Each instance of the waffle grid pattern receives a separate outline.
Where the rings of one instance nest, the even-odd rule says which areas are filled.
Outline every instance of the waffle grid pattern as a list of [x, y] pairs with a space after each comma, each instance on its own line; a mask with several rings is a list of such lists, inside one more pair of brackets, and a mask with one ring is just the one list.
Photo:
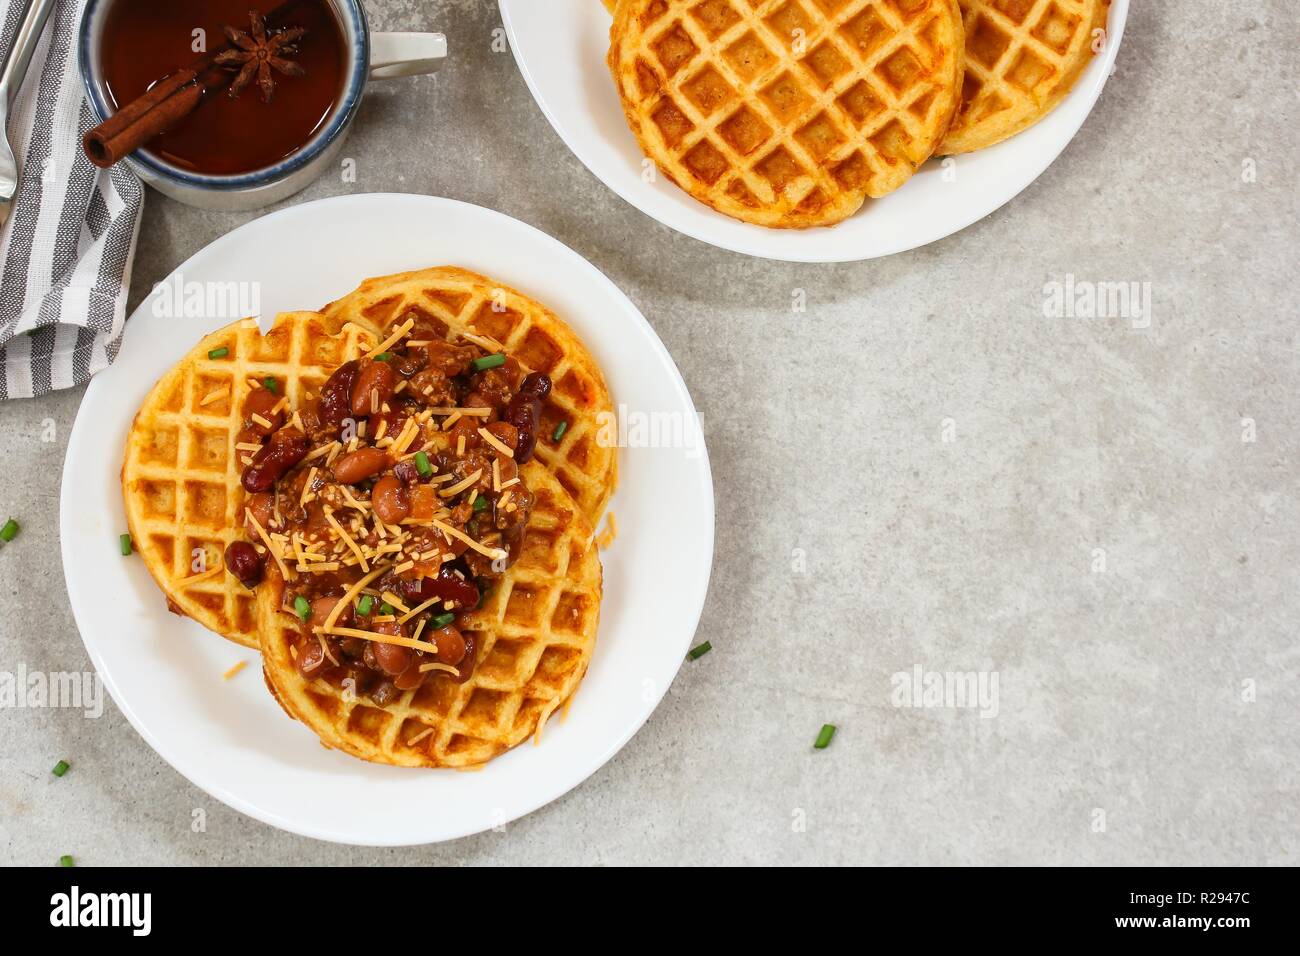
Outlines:
[[867, 196], [880, 197], [900, 187], [931, 154], [945, 132], [957, 106], [962, 64], [962, 27], [956, 0], [627, 0], [616, 8], [609, 62], [631, 127], [646, 151], [666, 175], [697, 198], [731, 216], [769, 226], [798, 227], [833, 224], [856, 212]]
[[1092, 56], [1093, 30], [1105, 27], [1110, 0], [960, 0], [966, 31], [966, 67], [960, 111], [940, 150], [947, 153], [967, 152], [994, 145], [1040, 120], [1067, 94]]
[[589, 526], [553, 475], [536, 461], [524, 465], [525, 481], [538, 497], [521, 557], [496, 584], [482, 608], [464, 620], [460, 629], [478, 642], [477, 665], [469, 681], [460, 685], [440, 673], [382, 708], [319, 679], [308, 680], [297, 670], [289, 649], [297, 638], [297, 629], [279, 609], [280, 588], [260, 588], [258, 609], [266, 641], [262, 647], [268, 680], [283, 706], [317, 733], [323, 743], [367, 760], [406, 766], [463, 767], [481, 763], [529, 738], [574, 691], [585, 673], [595, 642], [601, 596], [601, 569]]
[[[545, 372], [553, 379], [553, 390], [543, 409], [535, 455], [557, 478], [593, 527], [597, 525], [617, 481], [617, 447], [601, 440], [603, 414], [613, 415], [611, 398], [599, 368], [576, 335], [548, 309], [523, 294], [475, 273], [453, 267], [440, 268], [368, 280], [350, 295], [326, 307], [325, 314], [336, 321], [351, 321], [365, 326], [381, 337], [393, 321], [413, 309], [433, 317], [450, 331], [490, 336], [527, 371]], [[566, 428], [558, 444], [552, 437], [558, 423], [566, 421]]]
[[[255, 596], [223, 568], [225, 546], [242, 536], [242, 465], [235, 445], [242, 422], [241, 408], [253, 381], [273, 375], [296, 409], [308, 391], [317, 391], [335, 366], [359, 355], [362, 344], [374, 344], [367, 332], [353, 325], [332, 338], [314, 312], [282, 315], [265, 337], [252, 319], [238, 321], [206, 337], [154, 387], [137, 415], [130, 434], [123, 472], [124, 495], [130, 535], [153, 577], [174, 607], [220, 635], [249, 647], [257, 647]], [[195, 549], [203, 548], [207, 573], [194, 573]], [[203, 398], [225, 389], [225, 396], [202, 406]], [[212, 360], [207, 354], [224, 347], [229, 354]]]

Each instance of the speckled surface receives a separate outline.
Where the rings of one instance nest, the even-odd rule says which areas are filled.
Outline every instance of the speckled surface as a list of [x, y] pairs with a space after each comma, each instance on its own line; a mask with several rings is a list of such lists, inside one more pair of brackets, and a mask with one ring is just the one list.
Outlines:
[[[490, 49], [500, 17], [489, 0], [367, 3], [377, 28], [445, 30], [454, 56], [439, 78], [392, 82], [370, 94], [349, 145], [358, 182], [318, 181], [299, 201], [356, 190], [441, 194], [497, 208], [547, 231], [589, 258], [638, 304], [674, 355], [703, 415], [713, 463], [718, 525], [712, 588], [698, 633], [714, 652], [686, 666], [650, 722], [612, 761], [569, 795], [498, 832], [408, 851], [347, 848], [298, 838], [245, 818], [192, 786], [151, 751], [110, 701], [97, 721], [66, 709], [0, 709], [0, 862], [46, 865], [69, 852], [84, 864], [384, 863], [941, 863], [1296, 864], [1299, 860], [1300, 505], [1295, 498], [1300, 437], [1295, 84], [1300, 30], [1288, 0], [1135, 0], [1116, 74], [1078, 138], [1036, 183], [994, 216], [941, 243], [883, 261], [822, 267], [749, 260], [671, 233], [611, 194], [565, 149], [535, 106], [510, 55]], [[81, 671], [89, 666], [63, 591], [56, 505], [65, 446], [81, 391], [0, 406], [1, 509], [23, 522], [22, 536], [0, 550], [0, 670]], [[201, 213], [149, 195], [131, 302], [192, 253], [250, 217]], [[1151, 319], [1044, 318], [1045, 284], [1070, 275], [1080, 282], [1151, 283]], [[996, 717], [968, 708], [900, 706], [897, 673], [914, 669], [997, 678]], [[822, 722], [841, 728], [828, 750], [810, 748]], [[62, 780], [48, 772], [64, 756], [75, 766]], [[206, 811], [206, 832], [192, 830], [195, 809]]]

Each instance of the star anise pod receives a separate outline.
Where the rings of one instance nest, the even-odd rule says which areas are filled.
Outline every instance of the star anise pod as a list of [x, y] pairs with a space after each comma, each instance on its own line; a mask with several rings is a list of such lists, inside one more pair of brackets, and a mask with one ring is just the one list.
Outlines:
[[302, 76], [306, 74], [302, 66], [285, 58], [299, 52], [294, 43], [307, 32], [302, 28], [291, 28], [268, 34], [263, 16], [255, 10], [249, 13], [251, 30], [247, 33], [229, 26], [223, 28], [225, 35], [235, 48], [221, 52], [216, 58], [216, 63], [225, 66], [239, 67], [239, 72], [229, 88], [230, 97], [235, 99], [256, 76], [265, 103], [271, 102], [275, 84], [272, 69], [286, 76]]

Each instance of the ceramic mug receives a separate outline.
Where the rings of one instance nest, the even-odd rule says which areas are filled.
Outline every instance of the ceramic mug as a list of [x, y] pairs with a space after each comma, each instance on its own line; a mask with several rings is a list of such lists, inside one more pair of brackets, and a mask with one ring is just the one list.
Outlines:
[[[200, 208], [222, 211], [246, 211], [278, 202], [302, 190], [332, 165], [343, 145], [369, 80], [433, 73], [439, 69], [448, 51], [445, 36], [437, 33], [371, 33], [361, 0], [329, 0], [341, 27], [347, 52], [344, 88], [327, 122], [299, 149], [274, 165], [238, 175], [214, 175], [194, 173], [138, 149], [123, 161], [145, 182], [176, 201]], [[88, 0], [81, 24], [79, 42], [79, 66], [95, 124], [104, 121], [113, 113], [101, 66], [99, 50], [107, 13], [114, 0]]]

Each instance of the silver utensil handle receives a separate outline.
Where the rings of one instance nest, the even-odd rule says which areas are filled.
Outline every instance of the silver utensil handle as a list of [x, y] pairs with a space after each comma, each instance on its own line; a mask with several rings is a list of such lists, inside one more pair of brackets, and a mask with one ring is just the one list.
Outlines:
[[28, 0], [24, 18], [15, 36], [12, 46], [4, 55], [3, 64], [0, 68], [0, 90], [6, 106], [11, 106], [22, 84], [43, 30], [57, 0]]

